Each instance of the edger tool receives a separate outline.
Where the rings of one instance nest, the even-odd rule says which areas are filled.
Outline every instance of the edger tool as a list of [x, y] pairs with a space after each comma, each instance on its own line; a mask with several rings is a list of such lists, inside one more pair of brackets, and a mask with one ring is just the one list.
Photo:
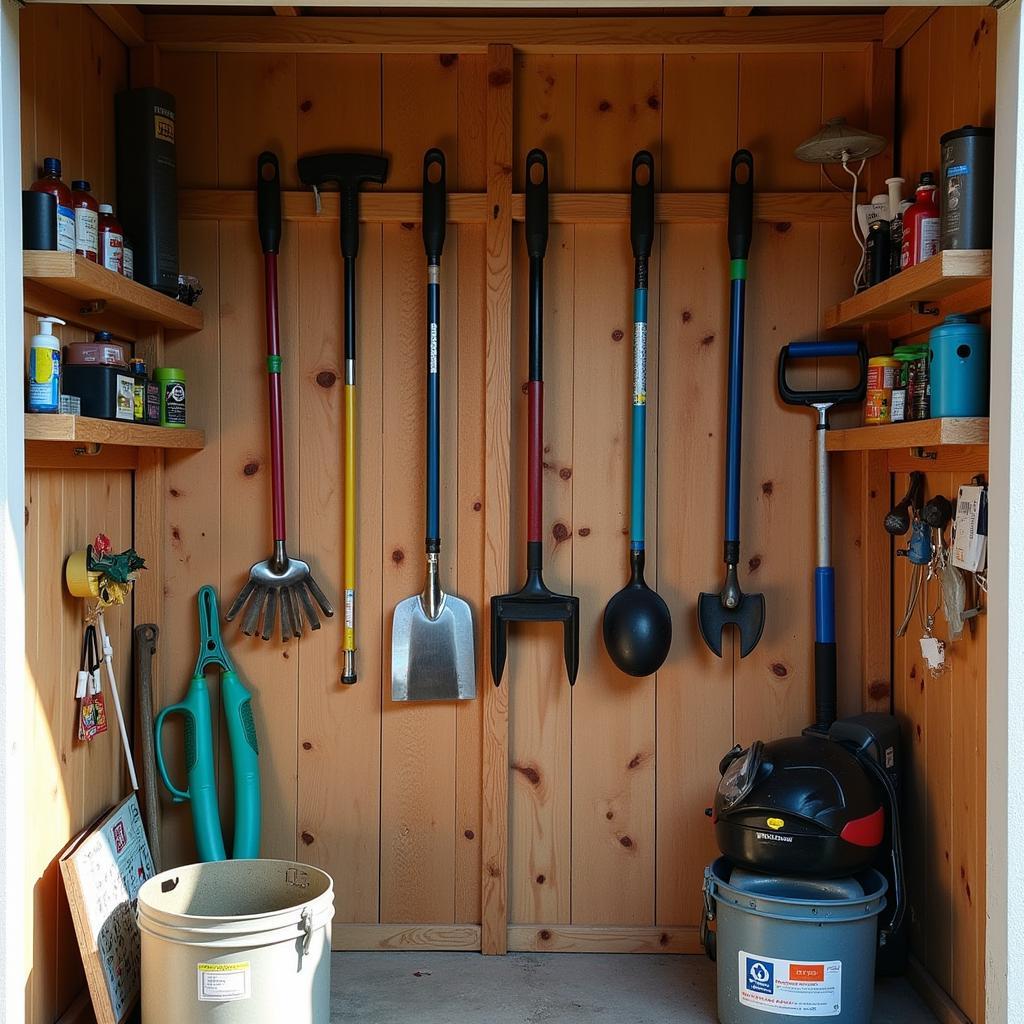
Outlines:
[[[253, 859], [259, 857], [261, 810], [258, 746], [253, 715], [251, 694], [241, 682], [223, 645], [220, 633], [216, 594], [212, 586], [203, 586], [198, 593], [200, 644], [198, 658], [186, 697], [182, 702], [163, 709], [156, 718], [154, 728], [156, 760], [159, 773], [175, 803], [191, 802], [197, 852], [202, 862], [226, 860], [217, 791], [211, 707], [205, 674], [211, 665], [221, 670], [220, 688], [231, 754], [234, 788], [235, 822], [233, 845], [233, 859]], [[187, 790], [175, 786], [168, 775], [163, 748], [163, 726], [168, 716], [179, 713], [184, 719], [185, 764], [188, 777]]]
[[506, 658], [507, 627], [509, 622], [540, 621], [562, 622], [564, 626], [564, 656], [570, 684], [575, 684], [579, 662], [579, 602], [576, 596], [555, 594], [543, 583], [542, 498], [543, 449], [543, 264], [548, 238], [548, 173], [546, 153], [535, 148], [527, 155], [525, 192], [526, 200], [525, 234], [529, 260], [528, 499], [527, 579], [520, 592], [491, 597], [491, 669], [495, 685], [500, 685]]
[[423, 195], [423, 236], [427, 262], [427, 421], [426, 582], [422, 593], [404, 599], [395, 608], [392, 631], [392, 697], [393, 701], [471, 699], [476, 696], [475, 653], [472, 609], [464, 599], [444, 592], [440, 582], [440, 269], [446, 222], [445, 154], [439, 149], [429, 149], [424, 158]]
[[345, 610], [342, 684], [353, 684], [357, 681], [355, 627], [356, 593], [356, 374], [356, 260], [359, 242], [359, 190], [367, 182], [382, 184], [387, 180], [388, 159], [380, 155], [357, 153], [328, 153], [303, 157], [298, 160], [299, 177], [304, 184], [312, 186], [319, 206], [319, 192], [324, 184], [336, 183], [340, 191], [340, 242], [344, 265], [344, 349], [345, 367], [344, 402], [345, 406], [344, 469], [344, 537], [343, 582], [345, 594]]
[[753, 218], [753, 156], [748, 150], [740, 149], [732, 157], [728, 215], [731, 289], [726, 450], [725, 536], [724, 559], [727, 569], [725, 582], [719, 594], [701, 593], [698, 599], [698, 625], [704, 641], [715, 655], [722, 657], [722, 633], [727, 626], [734, 626], [738, 635], [741, 657], [748, 655], [761, 639], [765, 621], [765, 600], [763, 594], [744, 594], [739, 586], [738, 573], [740, 542], [740, 498], [745, 288]]
[[314, 578], [307, 562], [290, 557], [286, 550], [284, 442], [284, 424], [281, 381], [282, 361], [280, 351], [277, 276], [277, 261], [282, 231], [279, 163], [273, 152], [262, 152], [257, 161], [258, 226], [265, 267], [267, 356], [270, 410], [271, 485], [274, 543], [272, 556], [251, 566], [249, 578], [228, 610], [225, 618], [230, 622], [245, 608], [241, 631], [250, 636], [260, 634], [264, 640], [272, 639], [279, 607], [282, 639], [286, 641], [303, 634], [303, 613], [313, 630], [322, 626], [313, 601], [327, 618], [333, 615], [333, 608]]

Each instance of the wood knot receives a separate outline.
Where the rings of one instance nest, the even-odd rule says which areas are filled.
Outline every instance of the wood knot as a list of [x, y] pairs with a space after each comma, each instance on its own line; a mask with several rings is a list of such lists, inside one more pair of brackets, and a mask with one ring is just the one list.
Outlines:
[[873, 680], [868, 687], [868, 693], [870, 698], [874, 700], [880, 700], [889, 696], [891, 688], [889, 682], [884, 680]]
[[521, 391], [525, 396], [528, 392], [528, 387], [529, 381], [524, 381], [521, 386]]
[[323, 370], [316, 374], [315, 381], [321, 387], [327, 389], [331, 388], [337, 382], [337, 377], [336, 373], [330, 370]]
[[612, 331], [611, 337], [614, 342], [621, 342], [624, 337], [624, 332], [620, 329], [617, 328]]
[[921, 725], [917, 723], [916, 728], [916, 736], [919, 741], [923, 738], [923, 733]]
[[537, 884], [541, 885], [545, 883], [546, 879], [545, 875], [539, 874], [536, 879]]
[[482, 508], [482, 503], [479, 501], [475, 501], [472, 506], [473, 511], [479, 512]]
[[751, 573], [756, 572], [760, 567], [762, 563], [762, 560], [760, 556], [755, 555], [748, 560], [748, 568]]
[[771, 670], [776, 677], [785, 678], [788, 674], [788, 669], [786, 665], [781, 662], [774, 662], [771, 666]]
[[538, 932], [538, 936], [540, 940], [546, 942], [551, 939], [551, 933], [548, 929], [543, 929]]
[[559, 472], [559, 477], [563, 480], [568, 480], [572, 477], [572, 472], [571, 468], [567, 467], [563, 467]]
[[613, 820], [614, 818], [614, 812], [610, 810], [608, 810], [605, 815], [606, 819], [609, 820]]
[[417, 226], [414, 222], [401, 222], [400, 226], [402, 230], [406, 231], [411, 232], [415, 230]]
[[669, 936], [667, 932], [662, 932], [659, 937], [659, 944], [662, 946], [667, 946], [669, 942]]
[[652, 94], [647, 99], [647, 106], [654, 111], [660, 109], [660, 100], [658, 96]]
[[631, 849], [634, 848], [634, 842], [630, 836], [626, 835], [621, 835], [619, 838], [620, 845], [627, 849]]
[[570, 534], [569, 530], [565, 524], [561, 522], [556, 522], [552, 528], [552, 534], [557, 544], [566, 540]]
[[313, 108], [313, 104], [311, 100], [307, 99], [301, 102], [299, 109], [302, 113], [307, 113]]
[[468, 840], [472, 840], [475, 838], [475, 834], [473, 830], [468, 829], [464, 831], [464, 837]]
[[489, 861], [486, 867], [489, 877], [494, 878], [499, 878], [501, 874], [500, 868], [493, 861]]
[[541, 776], [539, 771], [535, 765], [514, 763], [512, 766], [514, 770], [521, 774], [530, 784], [536, 787], [540, 785], [541, 781]]
[[774, 225], [774, 229], [777, 233], [784, 234], [790, 231], [792, 226], [791, 222], [779, 222]]
[[439, 64], [444, 68], [449, 68], [455, 65], [458, 59], [458, 55], [455, 53], [445, 53], [439, 55]]
[[392, 559], [395, 564], [400, 564], [404, 559], [404, 552], [400, 549], [395, 549], [392, 553]]
[[180, 491], [176, 488], [171, 487], [169, 491], [170, 496], [175, 497], [180, 497]]
[[546, 111], [542, 111], [538, 116], [542, 122], [546, 122], [550, 121], [551, 116], [550, 112]]
[[701, 346], [708, 346], [714, 343], [715, 339], [715, 335], [712, 333], [704, 336], [701, 340]]
[[314, 841], [314, 837], [311, 833], [307, 831], [303, 831], [301, 834], [301, 838], [302, 842], [306, 845], [311, 845]]
[[176, 526], [172, 526], [171, 532], [172, 540], [176, 543], [180, 543], [181, 539], [180, 529]]
[[769, 497], [773, 495], [774, 485], [772, 480], [768, 480], [762, 483], [761, 488], [763, 494]]
[[512, 80], [512, 72], [511, 68], [499, 68], [491, 71], [488, 75], [488, 82], [491, 87], [501, 87], [509, 85]]
[[581, 527], [577, 532], [580, 537], [588, 537], [591, 533], [591, 528], [587, 527]]
[[500, 213], [500, 204], [494, 203], [492, 210], [492, 219], [498, 220]]
[[606, 100], [602, 100], [598, 105], [598, 110], [602, 112], [607, 112], [612, 109], [612, 105], [610, 101]]
[[692, 321], [692, 312], [688, 309], [682, 311], [681, 318], [683, 323], [688, 323]]
[[312, 750], [314, 745], [308, 741], [304, 741], [302, 744], [302, 748], [307, 751]]
[[245, 476], [250, 477], [255, 475], [259, 471], [260, 465], [259, 460], [251, 460], [243, 466], [243, 472]]
[[651, 754], [642, 752], [637, 752], [630, 760], [627, 766], [628, 770], [636, 769], [648, 762], [651, 758]]

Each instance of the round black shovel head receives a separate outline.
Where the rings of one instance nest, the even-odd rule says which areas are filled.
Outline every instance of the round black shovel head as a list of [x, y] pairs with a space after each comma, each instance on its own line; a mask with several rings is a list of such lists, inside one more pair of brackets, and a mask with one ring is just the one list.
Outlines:
[[664, 662], [671, 646], [672, 628], [670, 613], [665, 601], [642, 581], [632, 581], [610, 599], [604, 612], [603, 631], [605, 646], [612, 661], [622, 672], [637, 677], [653, 675]]

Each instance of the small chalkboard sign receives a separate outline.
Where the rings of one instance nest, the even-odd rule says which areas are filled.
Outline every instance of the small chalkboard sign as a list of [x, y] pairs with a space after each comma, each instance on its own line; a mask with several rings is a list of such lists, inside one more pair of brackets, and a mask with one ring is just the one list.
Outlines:
[[132, 794], [74, 840], [61, 859], [61, 869], [82, 957], [97, 1024], [123, 1024], [139, 1001], [141, 948], [136, 912], [138, 890], [155, 872], [136, 796]]

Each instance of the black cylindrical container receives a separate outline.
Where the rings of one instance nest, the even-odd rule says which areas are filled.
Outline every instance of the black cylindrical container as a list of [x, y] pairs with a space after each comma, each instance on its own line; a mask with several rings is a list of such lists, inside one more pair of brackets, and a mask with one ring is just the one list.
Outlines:
[[867, 257], [867, 276], [868, 286], [874, 286], [887, 279], [890, 275], [891, 266], [890, 245], [890, 222], [883, 220], [875, 220], [870, 226], [866, 243]]
[[57, 250], [57, 210], [56, 199], [50, 192], [22, 191], [23, 238], [23, 248], [27, 250]]
[[993, 160], [994, 128], [968, 125], [942, 135], [940, 140], [941, 172], [940, 202], [941, 246], [942, 250], [989, 249], [992, 243], [993, 193]]

